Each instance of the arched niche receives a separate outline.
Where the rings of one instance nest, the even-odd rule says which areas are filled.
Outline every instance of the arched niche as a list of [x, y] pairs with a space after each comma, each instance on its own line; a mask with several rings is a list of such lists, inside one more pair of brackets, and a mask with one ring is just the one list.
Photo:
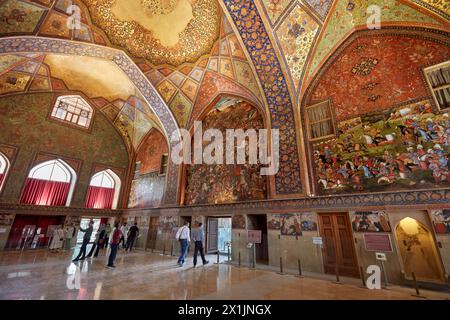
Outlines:
[[[247, 158], [246, 164], [226, 164], [226, 129], [242, 129], [244, 132], [249, 129], [254, 129], [258, 135], [258, 130], [266, 128], [264, 112], [259, 108], [241, 98], [236, 97], [222, 96], [204, 110], [197, 120], [202, 123], [202, 135], [209, 129], [218, 129], [223, 135], [223, 164], [208, 164], [204, 162], [200, 164], [194, 164], [195, 129], [193, 126], [190, 131], [192, 138], [192, 164], [184, 164], [182, 186], [183, 192], [182, 203], [186, 205], [209, 204], [215, 204], [267, 199], [269, 179], [265, 176], [260, 175], [261, 163], [249, 164]], [[210, 143], [203, 142], [202, 153]]]

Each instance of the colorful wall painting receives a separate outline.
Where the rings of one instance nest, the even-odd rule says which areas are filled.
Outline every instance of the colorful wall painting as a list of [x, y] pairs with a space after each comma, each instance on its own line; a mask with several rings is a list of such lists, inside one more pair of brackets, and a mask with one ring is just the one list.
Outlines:
[[355, 232], [390, 232], [392, 231], [389, 220], [388, 215], [383, 211], [370, 211], [366, 212], [351, 212], [352, 220], [352, 227]]

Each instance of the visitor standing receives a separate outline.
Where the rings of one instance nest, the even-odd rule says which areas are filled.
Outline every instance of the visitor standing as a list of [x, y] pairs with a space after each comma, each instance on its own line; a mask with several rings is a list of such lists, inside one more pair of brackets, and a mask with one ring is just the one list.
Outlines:
[[114, 268], [115, 268], [114, 262], [116, 257], [121, 237], [122, 237], [122, 233], [120, 229], [120, 224], [116, 222], [115, 226], [114, 231], [113, 231], [110, 245], [111, 249], [110, 255], [108, 260], [108, 264], [107, 267]]
[[122, 248], [126, 248], [127, 239], [128, 237], [128, 233], [129, 229], [127, 225], [127, 222], [126, 222], [122, 225], [121, 229], [122, 235], [120, 242], [122, 244]]
[[110, 224], [111, 223], [107, 223], [107, 225], [105, 229], [105, 239], [104, 243], [103, 248], [107, 248], [111, 232], [112, 232], [112, 228]]

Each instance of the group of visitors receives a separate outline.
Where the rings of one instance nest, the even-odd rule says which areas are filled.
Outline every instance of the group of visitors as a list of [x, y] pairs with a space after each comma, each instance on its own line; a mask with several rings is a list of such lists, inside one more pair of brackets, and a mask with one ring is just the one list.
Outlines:
[[51, 240], [49, 246], [49, 250], [52, 252], [57, 252], [61, 249], [67, 250], [71, 250], [72, 244], [72, 240], [75, 235], [76, 231], [76, 229], [73, 224], [64, 228], [60, 225], [54, 229], [51, 235]]
[[[194, 250], [193, 262], [193, 266], [196, 267], [197, 263], [197, 258], [199, 252], [204, 266], [210, 262], [206, 260], [204, 253], [203, 245], [205, 241], [205, 235], [203, 225], [202, 223], [197, 223], [195, 228], [192, 232], [192, 239], [194, 242], [195, 247]], [[189, 246], [191, 241], [190, 234], [189, 223], [187, 220], [182, 227], [178, 229], [176, 234], [176, 238], [180, 243], [180, 256], [177, 263], [181, 268], [184, 264], [186, 259]]]
[[108, 248], [108, 244], [110, 247], [110, 252], [107, 267], [115, 268], [114, 262], [121, 243], [125, 251], [131, 251], [136, 240], [139, 234], [139, 229], [136, 222], [131, 228], [128, 228], [126, 222], [122, 224], [118, 222], [114, 223], [114, 230], [109, 223], [101, 225], [97, 233], [90, 251], [86, 257], [87, 246], [90, 242], [94, 228], [94, 223], [91, 219], [87, 228], [86, 229], [80, 228], [80, 231], [84, 233], [83, 240], [79, 253], [76, 258], [71, 261], [75, 262], [92, 256], [97, 257], [100, 249]]

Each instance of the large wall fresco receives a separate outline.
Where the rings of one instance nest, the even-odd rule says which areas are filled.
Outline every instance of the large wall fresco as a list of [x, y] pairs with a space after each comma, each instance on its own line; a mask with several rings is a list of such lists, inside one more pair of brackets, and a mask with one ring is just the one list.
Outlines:
[[[202, 164], [200, 165], [190, 165], [186, 166], [186, 181], [185, 204], [223, 203], [250, 200], [266, 199], [267, 195], [267, 186], [266, 177], [260, 175], [261, 164], [252, 165], [248, 164], [242, 165], [212, 165]], [[215, 109], [211, 111], [203, 121], [203, 130], [205, 131], [210, 128], [217, 129], [221, 131], [226, 138], [226, 129], [254, 129], [256, 130], [264, 128], [264, 123], [261, 115], [256, 108], [245, 102], [243, 102], [227, 108], [222, 111]], [[226, 150], [226, 139], [224, 139], [223, 150]]]
[[145, 174], [134, 180], [132, 182], [129, 200], [128, 205], [129, 208], [148, 208], [161, 207], [164, 193], [165, 176], [159, 175], [159, 172], [150, 172], [152, 173]]
[[[128, 165], [128, 152], [124, 142], [119, 134], [103, 114], [99, 112], [95, 113], [91, 132], [73, 128], [55, 121], [48, 119], [49, 112], [53, 105], [55, 97], [53, 93], [29, 93], [4, 97], [0, 97], [0, 125], [1, 131], [0, 142], [19, 147], [18, 153], [13, 165], [8, 179], [1, 196], [1, 201], [11, 203], [17, 202], [30, 165], [38, 152], [44, 152], [65, 157], [82, 160], [83, 164], [77, 180], [74, 197], [72, 201], [73, 206], [83, 206], [92, 171], [94, 164], [100, 164], [106, 167], [121, 169], [126, 172]], [[126, 177], [120, 177], [123, 181]], [[69, 138], [71, 143], [67, 144]]]
[[165, 175], [160, 174], [161, 167], [162, 155], [168, 154], [169, 151], [167, 142], [165, 138], [160, 132], [153, 128], [147, 136], [139, 148], [136, 159], [136, 163], [140, 163], [139, 170], [139, 174], [132, 182], [128, 207], [131, 208], [142, 208], [161, 207], [164, 195]]
[[338, 57], [320, 77], [312, 95], [312, 100], [321, 101], [332, 97], [335, 114], [338, 121], [350, 118], [357, 115], [384, 109], [412, 99], [427, 97], [427, 92], [422, 73], [423, 67], [447, 60], [450, 56], [450, 47], [431, 40], [427, 40], [399, 35], [369, 35], [365, 37], [359, 37], [341, 52]]
[[316, 180], [320, 194], [332, 194], [344, 192], [394, 191], [404, 189], [424, 189], [450, 186], [450, 164], [449, 160], [450, 142], [450, 119], [448, 113], [437, 113], [433, 110], [429, 99], [379, 112], [368, 114], [338, 123], [338, 134], [336, 138], [313, 145]]

